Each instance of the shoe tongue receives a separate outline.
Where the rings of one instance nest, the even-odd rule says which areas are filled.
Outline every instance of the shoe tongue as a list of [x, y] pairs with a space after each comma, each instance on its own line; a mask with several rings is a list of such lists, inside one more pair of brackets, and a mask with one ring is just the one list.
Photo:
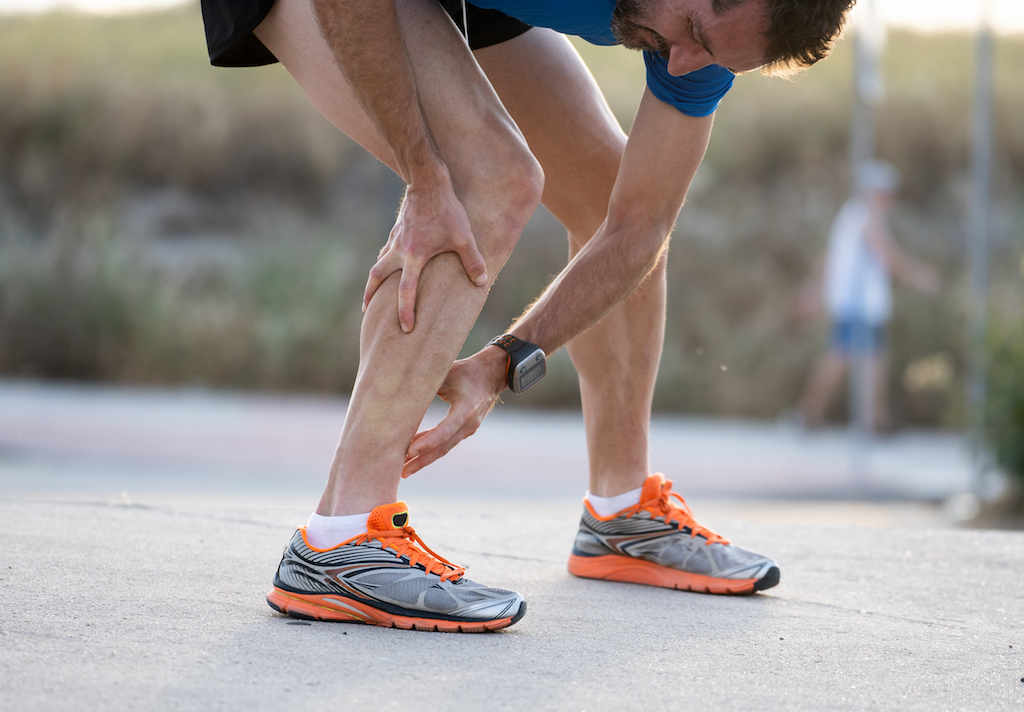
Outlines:
[[372, 510], [368, 518], [367, 529], [369, 533], [399, 529], [408, 525], [409, 517], [407, 504], [401, 501], [385, 505], [382, 505]]
[[640, 499], [641, 502], [647, 502], [660, 496], [664, 480], [663, 474], [656, 473], [649, 476], [644, 483]]

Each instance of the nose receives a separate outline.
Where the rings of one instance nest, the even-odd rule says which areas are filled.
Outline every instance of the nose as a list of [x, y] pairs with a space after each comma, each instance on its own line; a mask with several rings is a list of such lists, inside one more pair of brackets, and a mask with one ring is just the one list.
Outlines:
[[667, 67], [670, 74], [674, 76], [680, 76], [703, 68], [713, 63], [712, 58], [703, 47], [685, 48], [678, 44], [674, 44], [670, 49]]

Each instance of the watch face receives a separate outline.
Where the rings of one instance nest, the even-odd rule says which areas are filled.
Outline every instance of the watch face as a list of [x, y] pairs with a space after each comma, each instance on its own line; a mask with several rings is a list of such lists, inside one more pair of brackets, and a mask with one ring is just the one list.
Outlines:
[[525, 391], [543, 377], [546, 372], [546, 363], [544, 354], [542, 350], [538, 349], [516, 365], [513, 382], [513, 390], [517, 393], [521, 393]]

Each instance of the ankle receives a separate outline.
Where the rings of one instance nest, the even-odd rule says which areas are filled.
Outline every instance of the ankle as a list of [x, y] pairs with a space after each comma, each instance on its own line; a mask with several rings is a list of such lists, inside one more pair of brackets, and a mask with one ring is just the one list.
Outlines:
[[588, 491], [586, 495], [586, 499], [590, 504], [595, 513], [599, 516], [604, 517], [609, 517], [629, 507], [639, 504], [642, 491], [642, 487], [611, 497], [600, 497], [592, 494]]
[[367, 524], [370, 513], [366, 513], [340, 516], [325, 516], [315, 513], [311, 514], [306, 529], [306, 541], [313, 547], [317, 549], [330, 549], [367, 531]]

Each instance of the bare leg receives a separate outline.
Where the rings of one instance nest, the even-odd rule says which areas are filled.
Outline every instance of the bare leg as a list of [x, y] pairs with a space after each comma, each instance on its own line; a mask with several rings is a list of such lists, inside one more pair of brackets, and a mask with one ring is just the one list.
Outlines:
[[[471, 283], [454, 253], [435, 257], [425, 268], [419, 288], [415, 331], [403, 335], [397, 320], [398, 274], [392, 275], [376, 293], [363, 320], [360, 349], [360, 366], [341, 438], [317, 513], [328, 516], [361, 513], [396, 500], [402, 467], [410, 441], [482, 307], [487, 291]], [[446, 14], [434, 0], [398, 0], [399, 13], [426, 116], [441, 155], [450, 170], [456, 193], [466, 208], [489, 275], [496, 276], [541, 197], [542, 176], [521, 135], [496, 96]], [[394, 160], [355, 98], [320, 33], [310, 6], [302, 0], [279, 0], [256, 33], [286, 67], [320, 111], [338, 127], [394, 169]]]
[[818, 427], [823, 421], [828, 407], [835, 392], [845, 376], [848, 364], [847, 359], [834, 350], [830, 350], [818, 358], [812, 370], [811, 374], [800, 401], [800, 409], [806, 423], [809, 427]]
[[[603, 99], [594, 80], [569, 42], [557, 33], [536, 28], [515, 39], [475, 53], [546, 173], [543, 202], [568, 229], [570, 258], [582, 248], [604, 221], [626, 138]], [[632, 296], [591, 329], [577, 337], [567, 347], [579, 375], [590, 462], [590, 491], [597, 496], [613, 496], [640, 487], [650, 472], [648, 460], [648, 438], [651, 405], [664, 334], [666, 277], [664, 258], [653, 273]]]
[[[570, 254], [577, 254], [606, 220], [611, 189], [617, 176], [625, 139], [585, 67], [565, 39], [536, 29], [512, 41], [476, 54], [546, 172], [543, 201], [569, 230]], [[617, 496], [642, 487], [649, 476], [648, 449], [650, 411], [664, 331], [666, 271], [664, 257], [636, 291], [590, 330], [576, 337], [568, 347], [580, 377], [590, 461], [590, 493], [599, 497]], [[779, 581], [778, 568], [772, 560], [732, 546], [694, 521], [686, 508], [673, 508], [667, 486], [661, 483], [656, 503], [645, 502], [653, 517], [663, 514], [681, 524], [671, 543], [673, 561], [704, 560], [705, 545], [714, 547], [726, 559], [736, 562], [730, 574], [712, 587], [707, 576], [700, 575], [700, 590], [746, 592], [772, 587]], [[570, 555], [568, 568], [571, 574], [592, 578], [651, 583], [648, 571], [658, 571], [665, 575], [658, 585], [686, 589], [688, 573], [647, 558], [644, 577], [633, 578], [623, 570], [637, 565], [634, 556], [624, 556], [610, 543], [621, 535], [628, 540], [633, 522], [624, 517], [616, 518], [606, 528], [592, 516], [590, 507], [585, 508], [576, 542], [608, 541], [602, 555]], [[615, 509], [632, 504], [626, 501], [614, 504]], [[589, 498], [589, 504], [611, 504]], [[691, 529], [681, 529], [684, 520]]]

